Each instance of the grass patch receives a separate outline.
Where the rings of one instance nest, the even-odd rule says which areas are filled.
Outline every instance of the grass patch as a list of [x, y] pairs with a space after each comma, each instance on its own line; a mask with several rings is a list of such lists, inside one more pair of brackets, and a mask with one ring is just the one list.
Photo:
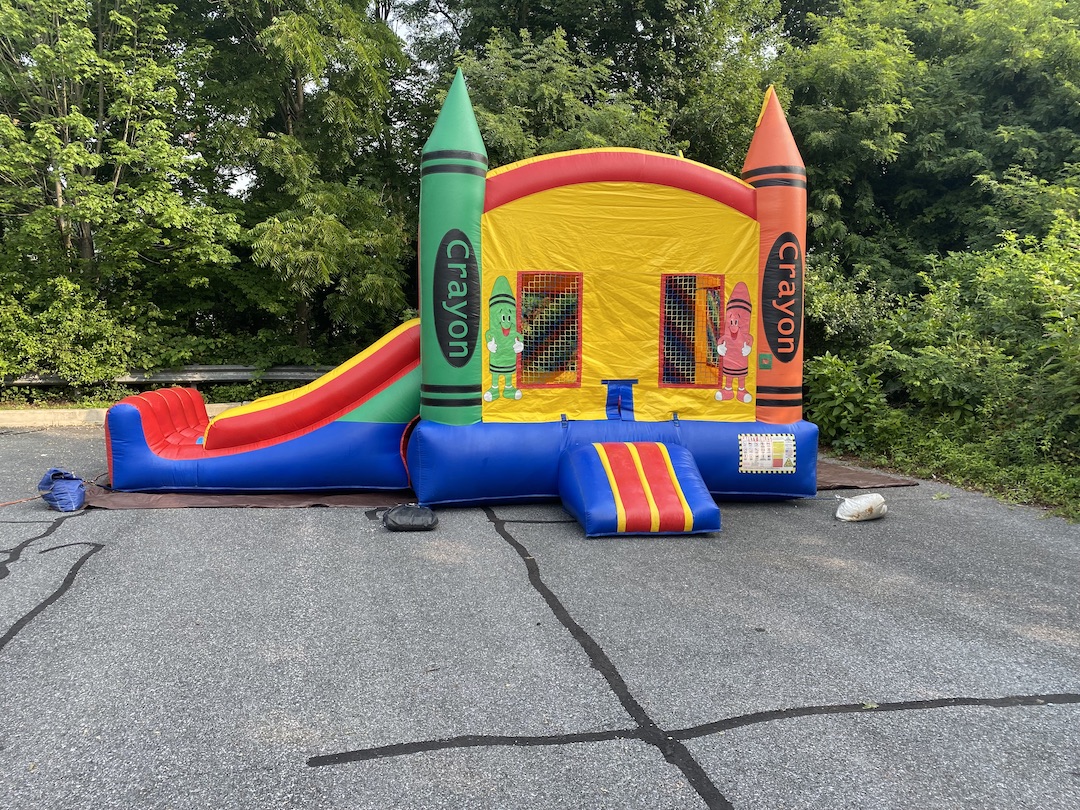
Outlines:
[[1005, 502], [1043, 507], [1052, 514], [1080, 523], [1080, 465], [1061, 459], [1042, 457], [1031, 447], [1011, 453], [1002, 453], [1009, 444], [998, 435], [989, 435], [981, 440], [956, 441], [934, 430], [927, 430], [915, 436], [910, 429], [902, 436], [896, 436], [889, 447], [863, 448], [843, 447], [843, 455], [861, 463], [924, 479], [934, 479], [967, 489], [985, 493]]

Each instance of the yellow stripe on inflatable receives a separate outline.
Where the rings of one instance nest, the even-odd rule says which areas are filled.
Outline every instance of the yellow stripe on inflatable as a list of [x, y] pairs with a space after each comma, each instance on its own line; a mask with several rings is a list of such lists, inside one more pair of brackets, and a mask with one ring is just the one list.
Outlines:
[[678, 477], [674, 469], [667, 447], [662, 443], [658, 443], [658, 447], [664, 459], [668, 474], [679, 498], [684, 517], [684, 531], [690, 532], [693, 527], [693, 513], [680, 484]]
[[617, 531], [621, 533], [626, 530], [626, 515], [619, 489], [609, 459], [603, 446], [599, 443], [594, 443], [593, 446], [604, 469], [606, 474], [613, 497], [617, 515]]

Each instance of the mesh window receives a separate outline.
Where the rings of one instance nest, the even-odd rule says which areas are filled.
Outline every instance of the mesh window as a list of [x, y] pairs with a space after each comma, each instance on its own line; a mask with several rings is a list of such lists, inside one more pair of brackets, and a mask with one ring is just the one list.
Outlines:
[[519, 386], [572, 386], [580, 383], [580, 352], [581, 348], [580, 319], [581, 275], [576, 273], [524, 272], [519, 275], [520, 291], [520, 328], [525, 346], [521, 356], [521, 370], [519, 376]]
[[722, 328], [723, 310], [724, 277], [707, 275], [665, 275], [662, 282], [663, 317], [662, 322], [662, 350], [661, 385], [715, 387], [717, 383], [717, 341]]

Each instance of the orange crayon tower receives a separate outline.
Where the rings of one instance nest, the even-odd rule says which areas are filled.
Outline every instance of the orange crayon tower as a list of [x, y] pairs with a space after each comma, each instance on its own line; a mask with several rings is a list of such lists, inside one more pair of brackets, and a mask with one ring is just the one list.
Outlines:
[[742, 179], [756, 189], [758, 219], [760, 224], [759, 269], [761, 292], [755, 353], [758, 364], [756, 414], [759, 421], [774, 424], [794, 423], [802, 418], [803, 306], [803, 284], [806, 220], [806, 175], [805, 166], [774, 90], [771, 86], [767, 91], [742, 171]]

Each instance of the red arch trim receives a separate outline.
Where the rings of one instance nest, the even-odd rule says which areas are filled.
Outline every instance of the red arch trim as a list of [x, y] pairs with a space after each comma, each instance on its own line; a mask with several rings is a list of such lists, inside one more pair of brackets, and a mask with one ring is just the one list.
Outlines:
[[485, 213], [525, 196], [562, 186], [595, 182], [636, 182], [674, 187], [708, 197], [756, 219], [756, 193], [753, 188], [726, 173], [687, 159], [632, 149], [602, 149], [569, 152], [531, 159], [494, 170], [488, 174], [485, 198]]

